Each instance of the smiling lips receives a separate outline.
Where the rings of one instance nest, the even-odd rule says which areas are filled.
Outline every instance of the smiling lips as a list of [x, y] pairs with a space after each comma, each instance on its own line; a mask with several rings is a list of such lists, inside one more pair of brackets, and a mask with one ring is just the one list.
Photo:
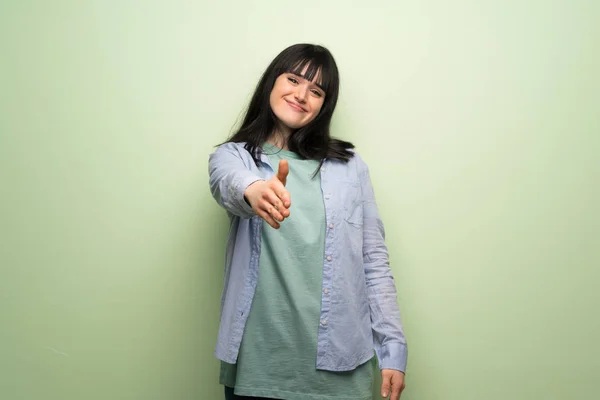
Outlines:
[[306, 110], [299, 105], [299, 104], [285, 100], [290, 107], [296, 111], [301, 112], [306, 112]]

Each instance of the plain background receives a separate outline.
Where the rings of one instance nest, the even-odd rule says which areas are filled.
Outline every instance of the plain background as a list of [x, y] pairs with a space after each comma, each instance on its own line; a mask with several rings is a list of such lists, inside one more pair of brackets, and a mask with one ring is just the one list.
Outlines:
[[207, 167], [208, 154], [231, 133], [266, 65], [284, 48], [299, 41], [327, 45], [338, 61], [342, 79], [341, 96], [333, 123], [334, 135], [353, 141], [369, 165], [384, 223], [410, 349], [405, 400], [596, 399], [600, 366], [599, 281], [600, 83], [600, 7], [596, 1], [563, 0], [351, 1], [56, 1], [14, 0], [0, 3], [0, 204], [0, 396], [3, 400], [222, 399], [214, 355], [228, 218], [209, 195]]

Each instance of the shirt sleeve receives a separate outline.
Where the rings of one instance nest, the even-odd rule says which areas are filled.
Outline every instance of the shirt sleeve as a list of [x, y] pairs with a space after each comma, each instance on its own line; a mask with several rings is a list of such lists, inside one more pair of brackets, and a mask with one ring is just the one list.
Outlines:
[[369, 302], [375, 351], [378, 358], [380, 369], [392, 369], [405, 372], [407, 363], [407, 344], [402, 325], [394, 278], [389, 263], [388, 251], [385, 242], [385, 233], [384, 226], [379, 214], [367, 165], [355, 154], [363, 199], [363, 259], [366, 277], [367, 293]]
[[237, 146], [229, 143], [220, 146], [209, 157], [209, 184], [212, 195], [218, 204], [232, 214], [244, 218], [250, 218], [256, 215], [251, 206], [245, 201], [244, 192], [249, 185], [257, 181], [263, 179], [254, 173], [246, 166]]

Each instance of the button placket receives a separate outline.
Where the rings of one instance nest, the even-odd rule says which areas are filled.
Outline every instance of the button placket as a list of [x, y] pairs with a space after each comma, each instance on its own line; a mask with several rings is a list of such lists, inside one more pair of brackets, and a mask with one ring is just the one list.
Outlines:
[[[331, 285], [331, 276], [333, 272], [332, 259], [333, 261], [333, 231], [334, 225], [331, 210], [332, 205], [331, 200], [332, 194], [327, 188], [326, 180], [322, 180], [323, 197], [325, 201], [326, 222], [329, 229], [326, 235], [325, 244], [326, 250], [324, 264], [324, 277], [322, 291], [323, 300], [320, 318], [320, 328], [324, 330], [328, 329], [328, 325], [327, 317], [331, 306], [330, 302], [331, 298], [329, 288]], [[320, 172], [325, 172], [326, 168], [323, 166]]]

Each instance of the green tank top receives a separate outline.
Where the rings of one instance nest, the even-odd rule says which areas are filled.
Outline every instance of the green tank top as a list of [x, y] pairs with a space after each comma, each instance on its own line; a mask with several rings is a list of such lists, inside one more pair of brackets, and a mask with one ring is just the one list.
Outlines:
[[319, 174], [314, 175], [319, 165], [318, 161], [301, 159], [297, 154], [266, 144], [262, 146], [276, 173], [281, 159], [287, 159], [290, 169], [286, 186], [292, 200], [289, 216], [277, 231], [263, 221], [261, 252], [257, 287], [241, 343], [237, 364], [221, 363], [220, 383], [235, 388], [235, 393], [243, 396], [266, 397], [288, 400], [371, 400], [373, 383], [374, 359], [349, 372], [330, 372], [316, 369], [318, 327], [320, 322], [323, 259], [324, 255], [326, 220]]

